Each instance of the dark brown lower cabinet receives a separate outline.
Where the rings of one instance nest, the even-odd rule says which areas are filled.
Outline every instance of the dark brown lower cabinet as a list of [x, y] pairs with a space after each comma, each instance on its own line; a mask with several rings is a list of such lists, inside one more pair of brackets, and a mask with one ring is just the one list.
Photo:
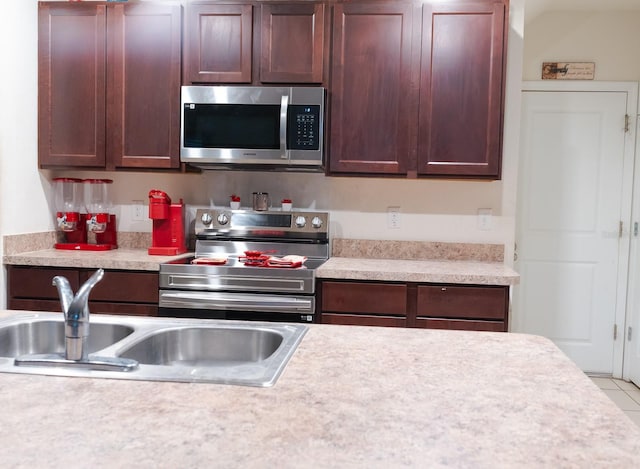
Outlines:
[[318, 283], [319, 323], [336, 324], [408, 327], [506, 332], [508, 328], [509, 286], [501, 286], [433, 284], [418, 284], [414, 283], [337, 281], [325, 280]]
[[[158, 272], [106, 270], [104, 277], [91, 291], [89, 304], [91, 313], [158, 316]], [[59, 275], [67, 278], [73, 291], [76, 292], [81, 284], [85, 282], [96, 269], [63, 268], [24, 266], [7, 266], [8, 309], [61, 312], [61, 308], [56, 287], [52, 285], [53, 276]]]

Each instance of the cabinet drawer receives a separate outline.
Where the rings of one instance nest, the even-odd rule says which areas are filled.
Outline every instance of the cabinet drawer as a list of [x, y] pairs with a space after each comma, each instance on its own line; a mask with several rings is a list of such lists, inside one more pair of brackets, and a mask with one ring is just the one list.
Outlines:
[[364, 314], [399, 315], [405, 316], [407, 309], [407, 285], [379, 283], [374, 284], [354, 282], [322, 282], [322, 311], [341, 313]]
[[[159, 276], [157, 272], [136, 272], [114, 271], [105, 271], [104, 278], [92, 289], [89, 300], [96, 301], [120, 302], [135, 303], [152, 303], [157, 305], [159, 298]], [[85, 273], [87, 279], [94, 271], [90, 271]], [[83, 277], [82, 281], [87, 280]]]
[[367, 326], [403, 327], [406, 327], [406, 319], [401, 317], [380, 316], [372, 315], [335, 314], [331, 313], [322, 313], [320, 323], [325, 324], [352, 325]]
[[442, 319], [438, 318], [418, 318], [416, 321], [416, 327], [423, 328], [439, 329], [460, 330], [486, 331], [499, 332], [507, 332], [505, 321], [491, 321], [469, 320]]
[[418, 286], [417, 311], [417, 317], [439, 317], [465, 319], [488, 319], [505, 320], [508, 309], [508, 287], [451, 286], [447, 285], [434, 285], [426, 286]]
[[89, 305], [91, 314], [96, 314], [128, 315], [137, 316], [158, 316], [158, 306], [150, 304], [141, 304], [119, 303], [97, 302], [92, 301]]
[[24, 299], [8, 299], [8, 309], [15, 310], [35, 311], [54, 312], [62, 312], [61, 302], [54, 300], [25, 299]]
[[[71, 287], [74, 292], [78, 290], [80, 284], [78, 271], [74, 269], [33, 267], [23, 266], [9, 266], [8, 273], [8, 296], [11, 298], [21, 298], [44, 299], [59, 300], [57, 289], [52, 283], [53, 276], [62, 276], [67, 278]], [[60, 309], [59, 302], [56, 310]]]

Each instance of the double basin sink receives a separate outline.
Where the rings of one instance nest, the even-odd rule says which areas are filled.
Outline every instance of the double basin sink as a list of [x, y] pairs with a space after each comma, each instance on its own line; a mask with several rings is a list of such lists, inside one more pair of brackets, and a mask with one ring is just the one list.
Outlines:
[[89, 367], [58, 366], [54, 364], [17, 366], [16, 359], [44, 354], [65, 354], [65, 323], [61, 314], [51, 313], [17, 314], [0, 321], [0, 372], [138, 380], [218, 383], [253, 386], [273, 386], [305, 334], [307, 326], [293, 324], [120, 316], [92, 315], [88, 342], [89, 362], [92, 357], [135, 360], [139, 365], [129, 371], [106, 371]]

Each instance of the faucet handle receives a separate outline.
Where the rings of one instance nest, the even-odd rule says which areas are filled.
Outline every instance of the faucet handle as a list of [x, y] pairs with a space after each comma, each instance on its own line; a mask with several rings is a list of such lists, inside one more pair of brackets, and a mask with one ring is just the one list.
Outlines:
[[65, 316], [72, 301], [74, 296], [67, 278], [62, 276], [55, 276], [52, 280], [52, 285], [56, 286], [59, 294], [62, 310]]
[[83, 315], [88, 316], [88, 298], [90, 291], [104, 276], [104, 270], [100, 268], [82, 285], [76, 294], [67, 311], [77, 316], [81, 316]]

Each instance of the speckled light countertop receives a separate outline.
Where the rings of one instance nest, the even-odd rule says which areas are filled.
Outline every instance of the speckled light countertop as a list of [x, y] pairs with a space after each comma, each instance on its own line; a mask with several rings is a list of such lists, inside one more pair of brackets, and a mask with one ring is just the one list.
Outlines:
[[486, 262], [447, 260], [403, 260], [332, 257], [315, 271], [318, 278], [333, 279], [417, 282], [467, 284], [494, 285], [513, 285], [519, 283], [519, 274], [501, 262]]
[[332, 279], [440, 283], [495, 285], [513, 285], [519, 283], [519, 274], [503, 263], [504, 245], [491, 244], [453, 243], [413, 241], [361, 240], [337, 238], [333, 240], [332, 257], [315, 272], [318, 278]]
[[159, 264], [182, 257], [193, 255], [193, 253], [187, 253], [177, 256], [168, 256], [148, 255], [147, 249], [119, 248], [114, 250], [104, 251], [81, 251], [46, 249], [3, 256], [3, 264], [58, 267], [94, 268], [159, 271]]
[[3, 236], [3, 264], [52, 267], [94, 268], [159, 271], [160, 264], [182, 257], [193, 255], [193, 253], [187, 253], [176, 256], [168, 256], [148, 255], [147, 247], [151, 245], [151, 233], [137, 233], [119, 232], [118, 248], [106, 251], [87, 251], [59, 250], [52, 247], [56, 241], [56, 232], [41, 232], [16, 235]]
[[121, 467], [154, 468], [162, 467], [323, 468], [455, 467], [466, 468], [623, 468], [640, 467], [640, 429], [551, 342], [541, 337], [516, 334], [349, 326], [312, 325], [278, 382], [271, 388], [252, 388], [227, 385], [148, 382], [3, 374], [0, 378], [0, 392], [4, 402], [0, 416], [0, 459], [3, 467]]
[[[502, 262], [502, 246], [447, 243], [404, 242], [335, 239], [333, 246], [333, 256], [315, 272], [318, 278], [412, 282], [500, 285], [513, 285], [519, 283], [519, 274]], [[149, 256], [146, 249], [138, 247], [150, 244], [144, 234], [130, 233], [125, 246], [111, 251], [67, 251], [48, 248], [53, 242], [54, 233], [39, 234], [5, 237], [5, 253], [3, 257], [3, 264], [61, 267], [97, 268], [158, 271], [160, 264], [192, 253], [179, 256]], [[378, 256], [387, 256], [384, 260]]]

